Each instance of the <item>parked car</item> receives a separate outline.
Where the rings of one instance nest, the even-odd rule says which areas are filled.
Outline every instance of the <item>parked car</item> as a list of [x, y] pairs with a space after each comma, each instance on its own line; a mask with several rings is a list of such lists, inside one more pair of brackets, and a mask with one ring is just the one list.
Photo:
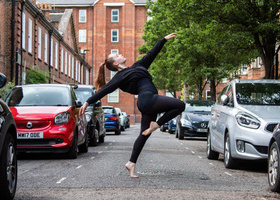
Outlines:
[[129, 120], [130, 115], [129, 114], [128, 116], [126, 112], [122, 112], [122, 114], [125, 118], [125, 128], [130, 128], [130, 118]]
[[[106, 134], [104, 112], [101, 105], [101, 101], [98, 101], [94, 104], [90, 104], [85, 111], [85, 115], [87, 122], [87, 133], [88, 131], [90, 145], [96, 146], [98, 142], [100, 143], [104, 143], [104, 139]], [[91, 85], [74, 85], [74, 91], [78, 100], [83, 104], [85, 103], [88, 98], [95, 94], [95, 87]]]
[[268, 181], [270, 189], [275, 192], [280, 192], [280, 124], [278, 124], [275, 128], [271, 139], [269, 143], [269, 145], [268, 150], [269, 148], [268, 155]]
[[218, 159], [219, 153], [224, 154], [224, 164], [226, 168], [234, 168], [238, 166], [236, 161], [239, 159], [248, 160], [260, 160], [267, 159], [268, 153], [268, 146], [275, 126], [279, 123], [280, 115], [280, 81], [274, 80], [263, 80], [234, 80], [227, 84], [219, 95], [218, 99], [211, 112], [211, 118], [209, 124], [207, 144], [207, 155], [208, 159]]
[[[17, 135], [16, 128], [16, 124], [12, 115], [6, 103], [0, 98], [0, 128], [1, 126], [0, 133], [0, 178], [0, 195], [1, 199], [13, 199], [15, 195], [16, 191], [17, 183], [17, 169], [18, 171], [17, 162], [17, 151], [16, 147], [17, 143], [16, 136]], [[6, 84], [6, 77], [0, 72], [0, 89]]]
[[105, 126], [106, 132], [115, 132], [116, 136], [117, 135], [121, 134], [121, 128], [119, 116], [117, 113], [116, 109], [112, 106], [102, 106], [104, 112], [105, 118]]
[[174, 118], [168, 122], [168, 132], [171, 134], [175, 133], [176, 129], [176, 118]]
[[81, 106], [81, 102], [77, 100], [71, 85], [55, 84], [32, 84], [30, 85], [22, 85], [16, 86], [10, 91], [5, 100], [11, 110], [17, 126], [17, 147], [19, 152], [36, 152], [40, 153], [45, 152], [50, 152], [67, 153], [68, 158], [75, 159], [78, 151], [82, 153], [88, 151], [88, 138], [86, 130], [87, 123], [84, 116], [79, 118], [79, 110]]
[[126, 128], [125, 121], [125, 117], [126, 116], [122, 115], [122, 112], [120, 108], [115, 107], [115, 109], [117, 113], [117, 114], [119, 117], [121, 127], [121, 131], [125, 131], [125, 126]]
[[181, 140], [186, 136], [193, 137], [206, 137], [207, 135], [207, 129], [210, 117], [211, 111], [211, 109], [215, 102], [211, 101], [191, 100], [187, 101], [186, 100], [186, 104], [185, 111], [178, 115], [176, 122], [176, 129], [175, 136]]
[[[168, 128], [168, 122], [164, 123], [164, 124], [160, 126], [160, 131], [165, 132]], [[165, 113], [160, 113], [159, 115], [158, 113], [157, 120], [164, 114]]]

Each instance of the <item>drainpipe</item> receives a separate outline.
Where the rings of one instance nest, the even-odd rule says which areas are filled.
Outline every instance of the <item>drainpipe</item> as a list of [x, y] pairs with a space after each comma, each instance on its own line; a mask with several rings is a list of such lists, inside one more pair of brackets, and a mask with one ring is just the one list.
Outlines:
[[[15, 61], [14, 54], [15, 54], [14, 50], [15, 36], [14, 37], [15, 29], [15, 0], [12, 0], [12, 12], [11, 29], [11, 69], [10, 73], [11, 77], [11, 81], [13, 80], [14, 76], [14, 65]], [[16, 80], [15, 84], [17, 84], [18, 74], [16, 74]]]
[[[22, 26], [23, 16], [22, 18], [24, 11], [25, 5], [25, 1], [22, 1], [21, 4], [21, 36], [20, 41], [21, 39], [19, 53], [21, 55], [20, 66], [19, 65], [20, 69], [21, 79], [22, 81], [22, 74], [23, 68], [22, 64], [23, 60], [23, 56], [22, 51], [23, 53], [22, 42], [23, 44], [22, 29], [23, 27]], [[18, 72], [18, 69], [17, 70]]]
[[51, 50], [51, 38], [53, 31], [54, 30], [49, 30], [49, 59], [48, 63], [49, 73], [50, 78], [49, 79], [49, 83], [51, 83], [51, 55], [52, 57]]

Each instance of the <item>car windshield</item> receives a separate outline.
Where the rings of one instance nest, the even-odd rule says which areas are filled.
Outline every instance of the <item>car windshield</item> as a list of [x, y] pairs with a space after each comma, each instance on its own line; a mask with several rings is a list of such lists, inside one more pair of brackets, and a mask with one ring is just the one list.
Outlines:
[[238, 104], [249, 105], [280, 105], [280, 84], [274, 83], [240, 83], [236, 84], [236, 96]]
[[92, 89], [88, 88], [78, 88], [74, 90], [75, 93], [78, 100], [81, 101], [82, 104], [84, 104], [88, 98], [92, 96], [93, 94], [94, 96], [94, 93]]
[[70, 93], [68, 88], [64, 87], [53, 87], [43, 86], [41, 87], [17, 87], [12, 90], [9, 94], [6, 99], [6, 103], [10, 106], [71, 106], [72, 104]]
[[215, 102], [209, 101], [188, 101], [190, 102], [186, 102], [185, 112], [210, 112], [212, 107]]
[[103, 110], [105, 114], [115, 114], [115, 110], [112, 108], [110, 108], [104, 107]]

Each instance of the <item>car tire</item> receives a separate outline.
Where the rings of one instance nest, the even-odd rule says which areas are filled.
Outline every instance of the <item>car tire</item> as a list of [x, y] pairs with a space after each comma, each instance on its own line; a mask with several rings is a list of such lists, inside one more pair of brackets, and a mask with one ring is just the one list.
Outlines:
[[212, 150], [211, 147], [211, 135], [209, 131], [208, 130], [207, 139], [207, 158], [211, 160], [217, 160], [219, 156], [219, 153]]
[[271, 146], [269, 150], [268, 161], [268, 180], [269, 186], [271, 191], [276, 192], [280, 192], [280, 170], [279, 155], [280, 157], [279, 147], [276, 141]]
[[90, 140], [90, 145], [93, 146], [97, 146], [97, 137], [95, 136], [99, 135], [99, 132], [97, 128], [95, 128], [94, 131], [93, 136]]
[[120, 135], [121, 134], [121, 130], [120, 129], [116, 131], [115, 130], [115, 135]]
[[125, 131], [125, 127], [123, 126], [121, 126], [121, 131]]
[[178, 138], [178, 128], [176, 128], [175, 133], [175, 138]]
[[72, 144], [72, 145], [67, 153], [67, 157], [70, 159], [76, 159], [78, 154], [78, 148], [77, 139], [77, 135], [75, 132], [73, 137]]
[[182, 133], [181, 128], [178, 128], [178, 136], [179, 140], [184, 140], [184, 135]]
[[13, 199], [15, 195], [16, 191], [17, 181], [17, 164], [16, 149], [16, 145], [14, 140], [10, 133], [8, 132], [4, 141], [3, 147], [1, 155], [0, 170], [0, 178], [1, 176], [0, 183], [0, 189], [1, 199]]
[[101, 135], [103, 136], [99, 136], [99, 143], [104, 143], [105, 135]]
[[224, 164], [226, 168], [232, 169], [236, 168], [236, 161], [233, 157], [232, 159], [231, 152], [231, 147], [229, 134], [227, 133], [225, 138], [224, 147]]
[[83, 144], [78, 147], [80, 153], [87, 153], [88, 151], [88, 142], [89, 144], [88, 138], [89, 138], [87, 133], [86, 131], [84, 138], [85, 136], [85, 140]]

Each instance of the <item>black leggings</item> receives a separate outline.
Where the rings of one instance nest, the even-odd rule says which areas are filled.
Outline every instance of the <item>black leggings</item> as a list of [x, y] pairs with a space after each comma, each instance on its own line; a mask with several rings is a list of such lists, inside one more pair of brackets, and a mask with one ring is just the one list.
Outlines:
[[141, 130], [139, 135], [134, 144], [133, 149], [130, 160], [131, 162], [136, 163], [139, 156], [146, 142], [150, 135], [150, 134], [146, 136], [142, 135], [142, 132], [149, 128], [151, 120], [152, 121], [156, 121], [157, 115], [159, 113], [165, 113], [162, 117], [157, 120], [157, 124], [160, 126], [172, 119], [184, 111], [185, 107], [185, 103], [175, 98], [165, 96], [157, 95], [156, 101], [155, 102], [153, 106], [148, 111], [144, 113], [142, 112], [141, 126]]

